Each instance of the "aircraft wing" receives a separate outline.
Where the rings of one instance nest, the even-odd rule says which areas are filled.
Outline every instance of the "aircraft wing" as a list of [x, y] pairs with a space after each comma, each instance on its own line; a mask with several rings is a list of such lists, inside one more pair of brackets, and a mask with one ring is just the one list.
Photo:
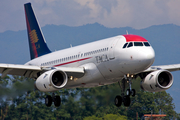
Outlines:
[[150, 67], [144, 71], [142, 72], [150, 72], [163, 69], [163, 70], [167, 70], [171, 72], [180, 70], [180, 64], [174, 64], [170, 65], [166, 65], [156, 66], [152, 66]]
[[24, 65], [10, 64], [0, 64], [0, 72], [2, 75], [1, 77], [3, 78], [4, 77], [8, 74], [10, 75], [14, 75], [23, 76], [31, 78], [33, 77], [37, 77], [37, 74], [41, 72], [43, 72], [54, 69], [58, 69], [64, 71], [69, 76], [73, 76], [77, 78], [79, 78], [83, 76], [85, 72], [83, 67], [51, 67], [35, 66]]

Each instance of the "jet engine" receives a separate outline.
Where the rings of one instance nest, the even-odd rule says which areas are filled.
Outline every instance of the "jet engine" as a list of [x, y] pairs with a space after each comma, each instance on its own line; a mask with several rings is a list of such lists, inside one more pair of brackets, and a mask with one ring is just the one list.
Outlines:
[[172, 86], [173, 82], [173, 77], [171, 73], [169, 71], [165, 70], [158, 70], [153, 72], [152, 72], [147, 75], [143, 80], [141, 83], [141, 88], [146, 91], [153, 92], [157, 92], [164, 91], [168, 89]]
[[55, 91], [64, 87], [67, 83], [68, 79], [67, 74], [63, 71], [56, 69], [52, 70], [51, 70], [44, 73], [40, 75], [37, 79], [35, 83], [35, 87], [39, 90], [44, 92], [48, 92]]

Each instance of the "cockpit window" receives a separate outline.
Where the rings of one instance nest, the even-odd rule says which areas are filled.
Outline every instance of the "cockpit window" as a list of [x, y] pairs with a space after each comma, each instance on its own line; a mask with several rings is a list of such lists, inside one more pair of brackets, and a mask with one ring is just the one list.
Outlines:
[[134, 42], [134, 46], [143, 46], [143, 43], [141, 42]]
[[144, 42], [145, 47], [146, 46], [150, 46], [150, 45], [148, 42]]
[[140, 46], [144, 46], [149, 47], [151, 45], [147, 42], [128, 42], [130, 43], [125, 43], [123, 47], [123, 48], [127, 48], [131, 47], [135, 46], [133, 47]]
[[128, 48], [133, 46], [133, 44], [134, 43], [130, 42], [127, 47], [128, 47]]
[[127, 48], [126, 47], [128, 43], [125, 43], [123, 47], [123, 48]]

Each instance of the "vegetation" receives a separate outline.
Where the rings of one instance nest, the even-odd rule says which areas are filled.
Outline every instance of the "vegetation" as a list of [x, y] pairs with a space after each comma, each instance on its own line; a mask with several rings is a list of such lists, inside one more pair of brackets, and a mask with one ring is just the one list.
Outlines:
[[180, 119], [180, 115], [174, 111], [175, 106], [174, 106], [172, 97], [168, 93], [164, 92], [155, 93], [145, 92], [136, 86], [137, 95], [135, 97], [131, 97], [132, 102], [130, 107], [124, 107], [123, 105], [119, 108], [114, 105], [114, 99], [116, 95], [120, 94], [120, 89], [118, 84], [115, 84], [104, 86], [92, 88], [63, 89], [55, 93], [61, 96], [62, 102], [61, 106], [57, 108], [53, 105], [51, 107], [47, 107], [44, 103], [44, 99], [46, 95], [52, 93], [45, 93], [35, 90], [34, 89], [34, 82], [33, 80], [22, 77], [13, 76], [9, 77], [7, 76], [6, 78], [0, 79], [0, 119], [3, 120], [45, 120], [49, 120], [47, 119], [56, 120], [103, 120], [101, 119], [108, 120], [124, 120], [128, 119], [133, 120], [139, 119], [145, 114], [150, 114], [152, 110], [154, 114], [166, 114], [165, 120], [176, 119]]

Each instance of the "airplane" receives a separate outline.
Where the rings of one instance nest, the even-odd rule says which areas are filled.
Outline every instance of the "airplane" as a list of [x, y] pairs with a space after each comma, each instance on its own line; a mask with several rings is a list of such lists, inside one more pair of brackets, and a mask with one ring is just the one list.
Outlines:
[[56, 107], [59, 107], [61, 103], [61, 99], [60, 96], [54, 94], [54, 91], [58, 91], [65, 88], [65, 89], [76, 88], [80, 87], [85, 88], [94, 87], [112, 84], [118, 82], [120, 86], [121, 90], [121, 95], [117, 95], [114, 100], [115, 106], [120, 107], [123, 103], [126, 107], [130, 106], [131, 101], [130, 96], [134, 97], [136, 95], [136, 91], [131, 87], [132, 83], [132, 79], [139, 77], [143, 80], [139, 86], [144, 90], [150, 92], [157, 92], [164, 91], [168, 89], [172, 86], [173, 82], [173, 75], [169, 72], [180, 70], [180, 64], [169, 65], [153, 66], [152, 65], [155, 59], [155, 53], [153, 48], [148, 41], [144, 38], [138, 35], [134, 35], [130, 34], [116, 36], [77, 46], [53, 52], [50, 51], [47, 45], [31, 4], [31, 3], [24, 4], [28, 38], [30, 54], [31, 60], [23, 65], [13, 64], [0, 64], [0, 71], [2, 78], [9, 74], [10, 75], [15, 75], [22, 76], [35, 79], [35, 88], [40, 91], [47, 92], [52, 92], [52, 95], [47, 95], [45, 99], [45, 103], [47, 107], [51, 106], [53, 102]]

